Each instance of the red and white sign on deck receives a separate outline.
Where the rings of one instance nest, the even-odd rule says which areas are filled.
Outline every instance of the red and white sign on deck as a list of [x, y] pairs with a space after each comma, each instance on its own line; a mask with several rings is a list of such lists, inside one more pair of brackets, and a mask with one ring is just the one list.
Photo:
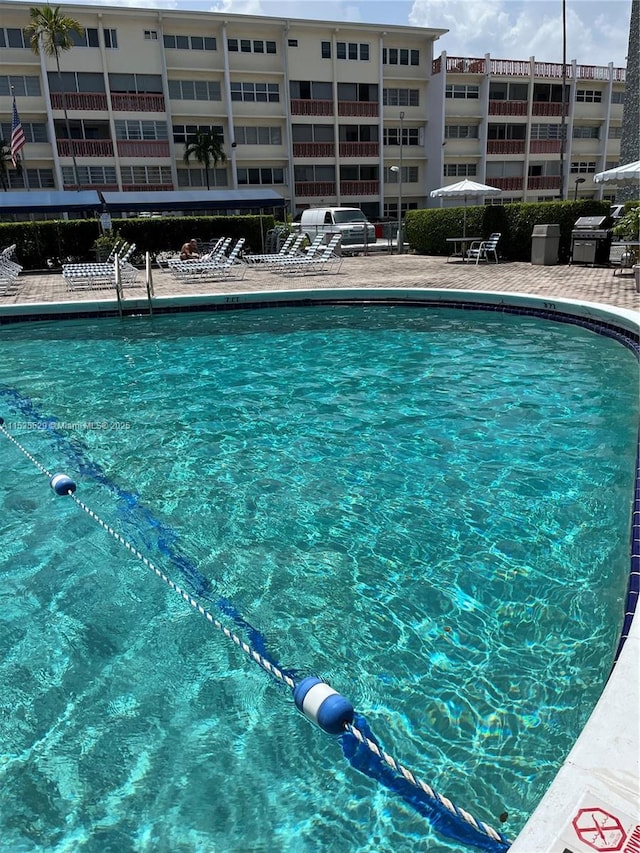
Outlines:
[[627, 834], [619, 818], [600, 807], [581, 808], [571, 823], [579, 839], [590, 848], [597, 851], [621, 851], [627, 838]]

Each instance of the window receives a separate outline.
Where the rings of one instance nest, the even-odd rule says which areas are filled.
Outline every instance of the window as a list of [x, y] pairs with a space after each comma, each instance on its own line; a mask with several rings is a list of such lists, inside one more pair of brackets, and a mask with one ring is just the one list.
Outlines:
[[[402, 146], [415, 146], [420, 145], [420, 128], [402, 128]], [[383, 129], [383, 144], [390, 146], [400, 146], [400, 127], [391, 127]]]
[[163, 122], [134, 120], [117, 120], [114, 122], [116, 139], [121, 140], [146, 140], [163, 141], [168, 139], [167, 123]]
[[338, 83], [338, 88], [337, 92], [339, 101], [364, 102], [378, 102], [378, 86], [374, 84], [360, 83]]
[[[116, 171], [114, 166], [78, 166], [78, 180], [81, 184], [92, 185], [117, 184]], [[62, 166], [63, 185], [75, 185], [76, 181], [73, 167], [69, 166]]]
[[234, 38], [227, 41], [227, 47], [230, 52], [258, 53], [277, 54], [276, 41], [268, 41], [243, 39], [239, 40]]
[[619, 91], [613, 90], [611, 94], [611, 104], [624, 104], [625, 100], [625, 91]]
[[290, 95], [291, 99], [333, 101], [333, 88], [331, 82], [299, 81], [290, 81]]
[[298, 40], [296, 39], [292, 38], [288, 39], [288, 47], [298, 47]]
[[237, 168], [237, 177], [239, 185], [284, 184], [284, 168]]
[[0, 75], [0, 96], [7, 96], [11, 97], [14, 93], [16, 97], [27, 96], [41, 96], [40, 82], [38, 76], [6, 75]]
[[266, 127], [240, 126], [234, 128], [234, 136], [236, 144], [245, 145], [282, 145], [282, 135], [280, 127]]
[[378, 166], [368, 165], [349, 165], [340, 165], [340, 181], [378, 181], [379, 177], [379, 170]]
[[109, 83], [111, 92], [117, 93], [146, 94], [162, 94], [162, 79], [160, 75], [144, 74], [123, 74], [109, 73]]
[[[533, 101], [540, 103], [563, 103], [563, 89], [561, 84], [547, 84], [535, 83], [533, 90]], [[565, 87], [566, 95], [567, 102], [569, 98], [569, 86]]]
[[479, 126], [474, 124], [475, 125], [446, 125], [444, 133], [445, 139], [477, 139], [479, 136]]
[[[369, 45], [365, 44], [341, 42], [336, 42], [336, 55], [337, 59], [350, 60], [357, 60], [368, 61], [370, 57]], [[324, 41], [322, 45], [329, 45], [329, 56], [330, 54], [330, 43]]]
[[[90, 119], [69, 119], [69, 131], [71, 139], [84, 140], [110, 140], [110, 130], [108, 121], [97, 121]], [[65, 121], [55, 120], [54, 125], [56, 139], [68, 139], [67, 123]]]
[[578, 174], [595, 173], [596, 169], [596, 165], [595, 161], [572, 161], [570, 169], [571, 173]]
[[494, 160], [488, 160], [486, 166], [486, 178], [488, 182], [491, 179], [507, 177], [522, 177], [524, 164], [523, 161]]
[[30, 48], [30, 43], [29, 38], [22, 29], [14, 28], [0, 28], [0, 47], [5, 48]]
[[398, 48], [383, 48], [382, 55], [382, 60], [383, 64], [413, 66], [418, 66], [420, 62], [419, 57], [419, 50], [413, 50]]
[[70, 31], [69, 35], [74, 46], [79, 47], [99, 47], [98, 32], [97, 28], [85, 28], [81, 36], [76, 31]]
[[178, 144], [186, 144], [193, 137], [200, 133], [209, 134], [218, 138], [224, 144], [224, 130], [223, 126], [200, 125], [189, 125], [175, 124], [172, 129], [174, 142]]
[[[419, 170], [417, 166], [403, 166], [402, 171], [402, 183], [418, 183], [419, 179]], [[390, 167], [385, 167], [384, 172], [384, 183], [399, 183], [397, 171], [392, 171]]]
[[314, 125], [308, 124], [292, 124], [292, 142], [317, 142], [334, 143], [334, 126], [330, 124], [318, 124]]
[[104, 29], [104, 34], [105, 48], [117, 49], [118, 45], [117, 40], [117, 33], [116, 29]]
[[144, 184], [159, 184], [172, 185], [171, 169], [167, 166], [121, 166], [121, 172], [123, 185]]
[[599, 126], [578, 125], [574, 125], [572, 135], [573, 138], [588, 139], [600, 139], [600, 130]]
[[[53, 169], [33, 169], [27, 168], [27, 173], [28, 185], [30, 189], [53, 189], [55, 186], [53, 173]], [[12, 168], [8, 173], [8, 177], [9, 189], [25, 189], [26, 186], [23, 172], [19, 172]]]
[[[207, 186], [207, 181], [203, 168], [192, 168], [190, 169], [178, 168], [177, 172], [178, 186], [195, 188]], [[220, 187], [224, 187], [228, 186], [228, 178], [226, 168], [209, 169], [209, 186]]]
[[298, 182], [335, 182], [336, 173], [335, 172], [335, 166], [331, 165], [294, 165], [294, 180]]
[[614, 126], [612, 125], [609, 127], [608, 138], [613, 139], [620, 139], [622, 136], [622, 126]]
[[77, 92], [86, 93], [105, 93], [104, 78], [101, 73], [91, 72], [62, 72], [60, 78], [56, 72], [48, 72], [49, 87], [51, 92], [59, 92], [61, 91], [73, 93]]
[[158, 34], [156, 30], [144, 30], [144, 39], [147, 40], [157, 40], [158, 38]]
[[[32, 143], [44, 143], [48, 142], [47, 124], [42, 123], [22, 122], [22, 126], [25, 136], [27, 142]], [[0, 138], [9, 141], [11, 136], [11, 122], [3, 122], [0, 126]]]
[[279, 84], [271, 83], [232, 83], [230, 85], [232, 101], [255, 102], [279, 102]]
[[327, 41], [321, 41], [321, 57], [324, 59], [331, 59], [331, 42]]
[[419, 99], [420, 93], [418, 89], [394, 88], [383, 88], [383, 105], [388, 106], [419, 106]]
[[445, 97], [449, 99], [479, 99], [479, 86], [475, 85], [459, 85], [447, 84], [445, 91]]
[[199, 81], [177, 80], [168, 80], [168, 86], [169, 98], [176, 100], [193, 100], [197, 101], [202, 100], [221, 101], [221, 89], [220, 82], [216, 81]]
[[489, 123], [486, 137], [490, 140], [524, 140], [526, 137], [526, 126], [523, 124], [506, 124]]
[[602, 99], [602, 92], [598, 90], [578, 89], [576, 93], [576, 102], [593, 103], [601, 103]]
[[[558, 140], [562, 138], [562, 133], [563, 129], [561, 124], [531, 124], [531, 140]], [[565, 128], [565, 135], [566, 133], [566, 126]]]
[[528, 97], [528, 84], [524, 83], [509, 83], [505, 81], [496, 81], [490, 83], [489, 92], [489, 100], [527, 101]]
[[175, 49], [215, 51], [217, 47], [216, 37], [178, 35], [166, 34], [163, 38], [164, 47], [170, 49]]
[[472, 177], [477, 175], [477, 164], [473, 163], [458, 163], [454, 164], [444, 164], [444, 177]]

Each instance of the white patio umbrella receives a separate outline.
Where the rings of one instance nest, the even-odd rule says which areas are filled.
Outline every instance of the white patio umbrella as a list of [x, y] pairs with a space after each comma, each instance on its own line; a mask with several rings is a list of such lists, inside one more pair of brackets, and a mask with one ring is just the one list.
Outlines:
[[501, 189], [494, 187], [485, 185], [466, 179], [457, 183], [439, 188], [431, 191], [430, 196], [436, 198], [450, 198], [463, 200], [464, 205], [463, 222], [463, 237], [466, 237], [466, 208], [468, 199], [477, 199], [489, 195], [493, 196], [502, 193]]
[[636, 184], [640, 187], [640, 160], [634, 162], [601, 172], [594, 175], [593, 179], [594, 183], [608, 183], [622, 185]]

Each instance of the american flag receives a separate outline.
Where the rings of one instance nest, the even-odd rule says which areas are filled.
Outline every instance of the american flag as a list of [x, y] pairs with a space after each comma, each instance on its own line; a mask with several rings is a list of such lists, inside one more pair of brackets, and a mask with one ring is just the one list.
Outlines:
[[14, 167], [16, 168], [20, 152], [26, 143], [26, 139], [18, 113], [14, 95], [13, 102], [13, 110], [11, 134], [10, 145], [11, 156]]

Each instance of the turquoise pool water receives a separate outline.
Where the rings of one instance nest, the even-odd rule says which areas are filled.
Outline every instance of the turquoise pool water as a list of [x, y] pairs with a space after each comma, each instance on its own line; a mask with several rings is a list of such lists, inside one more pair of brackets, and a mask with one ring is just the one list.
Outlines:
[[[599, 696], [615, 651], [629, 566], [628, 538], [636, 445], [638, 364], [621, 344], [577, 327], [523, 317], [443, 309], [326, 307], [2, 327], [0, 339], [0, 412], [10, 430], [46, 467], [75, 477], [79, 496], [188, 589], [199, 588], [211, 608], [223, 597], [261, 634], [271, 654], [298, 676], [320, 673], [364, 714], [387, 750], [453, 801], [514, 838], [551, 781]], [[460, 850], [399, 798], [350, 767], [337, 744], [295, 712], [289, 691], [272, 682], [74, 506], [51, 492], [44, 477], [4, 439], [0, 439], [3, 625], [0, 634], [0, 846], [12, 851], [282, 851], [286, 853], [449, 853]]]

